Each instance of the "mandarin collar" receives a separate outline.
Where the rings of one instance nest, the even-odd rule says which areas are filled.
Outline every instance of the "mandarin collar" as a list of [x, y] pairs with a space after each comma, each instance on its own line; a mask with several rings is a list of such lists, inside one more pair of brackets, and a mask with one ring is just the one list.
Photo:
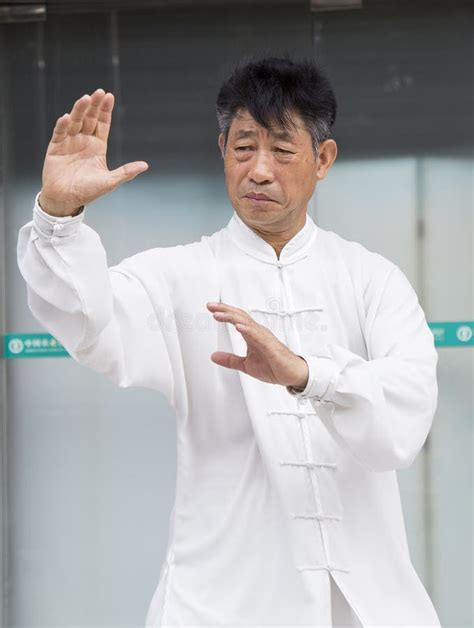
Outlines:
[[271, 245], [244, 223], [235, 210], [227, 226], [228, 234], [237, 246], [246, 253], [262, 261], [280, 266], [286, 265], [306, 256], [310, 247], [316, 238], [318, 229], [311, 217], [307, 213], [305, 224], [285, 245], [280, 253], [280, 258], [278, 259], [276, 252]]

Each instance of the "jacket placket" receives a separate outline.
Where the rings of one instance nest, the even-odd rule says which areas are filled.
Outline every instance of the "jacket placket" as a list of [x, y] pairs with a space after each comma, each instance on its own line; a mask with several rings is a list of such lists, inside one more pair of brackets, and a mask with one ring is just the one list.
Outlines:
[[[267, 411], [268, 416], [294, 416], [301, 434], [305, 458], [301, 460], [279, 460], [279, 465], [287, 472], [305, 473], [309, 475], [314, 510], [310, 512], [291, 512], [294, 521], [313, 519], [319, 528], [322, 541], [325, 560], [325, 564], [297, 564], [298, 571], [313, 571], [326, 570], [330, 572], [350, 572], [347, 566], [332, 563], [328, 531], [325, 526], [325, 521], [330, 520], [338, 522], [342, 521], [342, 515], [326, 512], [321, 502], [318, 484], [318, 475], [319, 469], [324, 468], [337, 472], [337, 463], [330, 461], [322, 461], [314, 459], [308, 422], [319, 415], [313, 410], [307, 410], [309, 400], [304, 398], [297, 398], [298, 408], [295, 412], [276, 409]], [[289, 331], [287, 323], [295, 315], [311, 311], [322, 311], [321, 306], [296, 309], [291, 307], [292, 303], [291, 294], [288, 283], [285, 278], [285, 267], [300, 260], [305, 255], [289, 262], [274, 262], [279, 269], [279, 278], [282, 283], [283, 293], [287, 306], [285, 311], [268, 310], [261, 308], [253, 308], [252, 312], [258, 311], [265, 314], [272, 314], [282, 317], [285, 325], [286, 339], [288, 348], [298, 354], [301, 350], [300, 338], [293, 325]], [[325, 402], [315, 398], [316, 406]]]

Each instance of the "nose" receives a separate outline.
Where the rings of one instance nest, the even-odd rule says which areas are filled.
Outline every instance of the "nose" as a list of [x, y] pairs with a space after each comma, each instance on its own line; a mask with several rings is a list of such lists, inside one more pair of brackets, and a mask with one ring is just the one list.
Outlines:
[[274, 180], [274, 176], [270, 157], [267, 151], [260, 150], [262, 151], [256, 151], [254, 156], [251, 162], [251, 166], [249, 172], [249, 176], [250, 180], [258, 184], [270, 183]]

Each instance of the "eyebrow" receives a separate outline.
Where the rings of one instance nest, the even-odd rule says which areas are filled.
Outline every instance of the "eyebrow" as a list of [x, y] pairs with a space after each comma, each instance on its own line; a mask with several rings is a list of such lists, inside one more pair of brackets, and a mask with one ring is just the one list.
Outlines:
[[[285, 131], [273, 132], [275, 131], [270, 131], [270, 135], [271, 135], [278, 139], [285, 141], [293, 141], [293, 136], [289, 132]], [[235, 138], [236, 140], [246, 138], [252, 137], [256, 135], [256, 131], [252, 130], [242, 129], [238, 131]]]

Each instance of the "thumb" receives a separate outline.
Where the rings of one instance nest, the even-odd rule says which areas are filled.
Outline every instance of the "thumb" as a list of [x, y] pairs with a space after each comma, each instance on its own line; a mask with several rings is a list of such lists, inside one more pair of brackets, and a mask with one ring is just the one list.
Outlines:
[[148, 165], [147, 162], [141, 161], [127, 163], [109, 172], [109, 176], [112, 184], [115, 187], [127, 181], [129, 181], [148, 169]]
[[241, 370], [245, 372], [244, 366], [245, 362], [245, 357], [225, 352], [217, 351], [212, 353], [210, 357], [212, 361], [218, 365], [223, 366], [227, 368]]

